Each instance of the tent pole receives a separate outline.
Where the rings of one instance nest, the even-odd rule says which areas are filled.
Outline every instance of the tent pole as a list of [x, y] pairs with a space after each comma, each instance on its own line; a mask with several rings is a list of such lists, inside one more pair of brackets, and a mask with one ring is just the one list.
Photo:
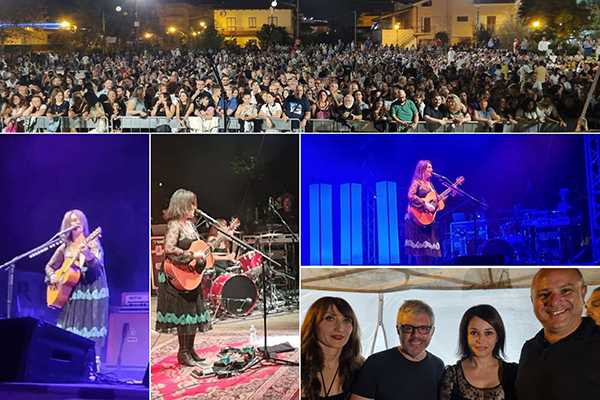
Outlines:
[[379, 329], [381, 327], [384, 339], [385, 348], [388, 349], [388, 344], [386, 332], [383, 323], [383, 317], [384, 293], [378, 293], [378, 318], [374, 336], [371, 345], [370, 354], [373, 354], [376, 341]]

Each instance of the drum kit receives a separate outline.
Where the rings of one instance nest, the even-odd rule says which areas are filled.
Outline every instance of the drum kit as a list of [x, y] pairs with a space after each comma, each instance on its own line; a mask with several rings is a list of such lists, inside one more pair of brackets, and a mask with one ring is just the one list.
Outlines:
[[246, 316], [251, 314], [261, 301], [265, 301], [262, 297], [262, 274], [265, 272], [268, 292], [266, 301], [269, 311], [281, 311], [286, 304], [287, 297], [282, 286], [278, 284], [275, 278], [282, 274], [272, 268], [260, 253], [253, 250], [242, 254], [229, 266], [224, 270], [217, 268], [205, 272], [201, 286], [203, 298], [208, 300], [208, 304], [214, 315], [221, 318]]

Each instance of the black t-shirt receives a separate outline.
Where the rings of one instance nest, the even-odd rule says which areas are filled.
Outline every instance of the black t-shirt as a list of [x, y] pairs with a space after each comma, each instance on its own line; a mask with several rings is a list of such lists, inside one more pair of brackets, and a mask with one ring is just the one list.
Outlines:
[[430, 353], [426, 355], [425, 359], [419, 362], [408, 361], [396, 347], [372, 355], [368, 358], [360, 371], [357, 379], [352, 388], [352, 393], [367, 398], [378, 400], [438, 400], [439, 386], [444, 370], [444, 364], [442, 360]]
[[440, 106], [439, 106], [437, 110], [432, 106], [428, 105], [429, 106], [426, 106], [424, 111], [424, 115], [429, 116], [436, 119], [443, 119], [444, 117], [448, 117], [449, 115], [447, 111], [444, 107]]
[[362, 116], [362, 112], [359, 106], [355, 104], [350, 108], [348, 108], [344, 105], [342, 104], [341, 106], [337, 107], [336, 112], [337, 119], [344, 120], [352, 120], [351, 115], [358, 117]]
[[525, 343], [522, 350], [520, 360], [516, 386], [518, 399], [531, 400], [583, 400], [600, 399], [600, 329], [590, 317], [584, 317], [578, 329], [567, 337], [553, 344], [546, 341], [542, 329], [536, 336]]
[[299, 99], [295, 95], [291, 95], [286, 98], [283, 105], [283, 109], [288, 118], [297, 119], [303, 120], [305, 115], [310, 109], [308, 102], [305, 98]]
[[67, 116], [69, 108], [69, 102], [65, 101], [63, 101], [60, 105], [56, 104], [51, 104], [48, 111], [52, 114], [55, 115]]

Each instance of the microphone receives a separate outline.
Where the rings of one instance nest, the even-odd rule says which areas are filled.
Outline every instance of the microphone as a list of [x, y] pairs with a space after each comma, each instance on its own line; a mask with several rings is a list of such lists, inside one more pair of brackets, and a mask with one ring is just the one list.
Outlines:
[[268, 201], [269, 208], [270, 207], [274, 206], [273, 205], [273, 201], [272, 196], [269, 196]]
[[76, 229], [81, 227], [81, 225], [73, 225], [61, 231], [54, 235], [54, 237], [56, 237], [64, 235]]
[[203, 216], [201, 211], [199, 209], [195, 209], [194, 212], [194, 216], [197, 217], [201, 217]]
[[439, 174], [435, 172], [432, 172], [432, 175], [440, 179], [441, 179], [445, 180], [450, 181], [450, 179], [443, 175]]

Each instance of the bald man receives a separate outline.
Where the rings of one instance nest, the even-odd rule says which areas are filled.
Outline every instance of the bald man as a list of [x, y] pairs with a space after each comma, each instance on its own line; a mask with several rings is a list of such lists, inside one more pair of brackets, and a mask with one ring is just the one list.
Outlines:
[[555, 400], [600, 399], [600, 329], [590, 317], [582, 317], [586, 288], [581, 272], [577, 269], [543, 269], [537, 272], [532, 281], [531, 288], [531, 299], [535, 315], [544, 328], [533, 338], [526, 342], [522, 349], [517, 380], [517, 398], [529, 400]]
[[592, 293], [586, 304], [587, 314], [590, 317], [595, 321], [597, 325], [600, 325], [600, 287], [597, 287]]

